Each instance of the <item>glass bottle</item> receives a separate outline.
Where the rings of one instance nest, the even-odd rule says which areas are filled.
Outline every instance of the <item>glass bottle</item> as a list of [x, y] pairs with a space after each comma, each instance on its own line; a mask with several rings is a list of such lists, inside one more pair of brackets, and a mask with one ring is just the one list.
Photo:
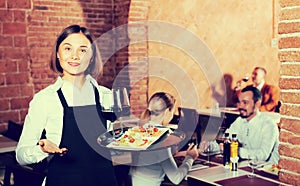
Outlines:
[[237, 134], [232, 134], [232, 140], [230, 146], [230, 160], [231, 170], [233, 171], [237, 171], [238, 159], [239, 159], [238, 154], [238, 145]]
[[223, 165], [227, 168], [229, 168], [230, 160], [230, 148], [231, 142], [229, 137], [229, 133], [225, 133], [225, 138], [223, 148]]

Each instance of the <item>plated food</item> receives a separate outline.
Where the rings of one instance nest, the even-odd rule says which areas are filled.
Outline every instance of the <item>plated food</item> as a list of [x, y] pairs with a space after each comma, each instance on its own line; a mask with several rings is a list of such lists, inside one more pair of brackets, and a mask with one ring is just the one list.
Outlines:
[[280, 168], [278, 164], [271, 164], [267, 165], [263, 167], [263, 171], [273, 174], [278, 175], [279, 172], [281, 168]]
[[114, 141], [107, 145], [107, 147], [111, 147], [119, 149], [145, 149], [147, 148], [153, 143], [161, 137], [165, 132], [169, 130], [168, 128], [158, 127], [147, 125], [149, 126], [137, 126], [130, 128], [122, 134], [122, 136]]

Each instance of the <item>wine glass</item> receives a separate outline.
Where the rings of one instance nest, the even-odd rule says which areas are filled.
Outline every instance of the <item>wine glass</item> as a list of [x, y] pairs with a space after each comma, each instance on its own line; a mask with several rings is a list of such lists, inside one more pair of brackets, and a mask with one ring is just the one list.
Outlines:
[[207, 162], [209, 165], [210, 161], [210, 154], [213, 150], [213, 146], [212, 141], [208, 141], [207, 143], [207, 147], [205, 151], [207, 155]]
[[242, 79], [243, 82], [247, 82], [249, 79], [249, 74], [246, 74]]
[[[103, 115], [106, 120], [112, 121], [116, 120], [116, 117], [114, 113], [113, 112], [113, 95], [112, 91], [105, 91], [102, 93], [101, 106], [101, 110]], [[109, 127], [109, 123], [107, 123], [108, 125]]]
[[251, 173], [247, 175], [249, 178], [255, 178], [256, 176], [254, 172], [257, 167], [259, 164], [258, 158], [255, 156], [256, 157], [252, 158], [249, 157], [248, 165], [251, 169]]
[[113, 98], [113, 93], [110, 91], [104, 91], [102, 94], [102, 101], [101, 106], [102, 106], [101, 108], [103, 112], [112, 112]]
[[130, 104], [127, 89], [124, 87], [117, 87], [112, 89], [113, 95], [113, 112], [119, 117], [124, 116], [128, 116], [130, 113]]

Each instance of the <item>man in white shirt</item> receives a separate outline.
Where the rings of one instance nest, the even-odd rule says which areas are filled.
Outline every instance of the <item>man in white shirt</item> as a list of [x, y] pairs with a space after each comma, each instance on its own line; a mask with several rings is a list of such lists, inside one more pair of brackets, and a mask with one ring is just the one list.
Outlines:
[[229, 129], [225, 130], [231, 135], [236, 133], [238, 140], [241, 145], [239, 149], [239, 156], [244, 159], [249, 159], [257, 158], [258, 160], [262, 160], [277, 164], [279, 159], [278, 147], [279, 143], [279, 131], [276, 123], [270, 118], [262, 112], [258, 111], [261, 105], [262, 97], [261, 93], [256, 87], [252, 86], [248, 86], [241, 90], [238, 99], [237, 108], [239, 109], [240, 115], [231, 125]]

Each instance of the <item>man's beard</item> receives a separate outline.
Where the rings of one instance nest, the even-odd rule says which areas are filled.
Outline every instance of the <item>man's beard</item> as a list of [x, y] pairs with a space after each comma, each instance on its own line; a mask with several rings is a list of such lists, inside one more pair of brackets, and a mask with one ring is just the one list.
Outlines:
[[[254, 113], [254, 107], [252, 111], [253, 112], [251, 112], [247, 115], [242, 115], [241, 112], [240, 113], [240, 117], [243, 118], [247, 118], [253, 115]], [[247, 110], [243, 109], [240, 108], [239, 111], [244, 111], [247, 113]]]

